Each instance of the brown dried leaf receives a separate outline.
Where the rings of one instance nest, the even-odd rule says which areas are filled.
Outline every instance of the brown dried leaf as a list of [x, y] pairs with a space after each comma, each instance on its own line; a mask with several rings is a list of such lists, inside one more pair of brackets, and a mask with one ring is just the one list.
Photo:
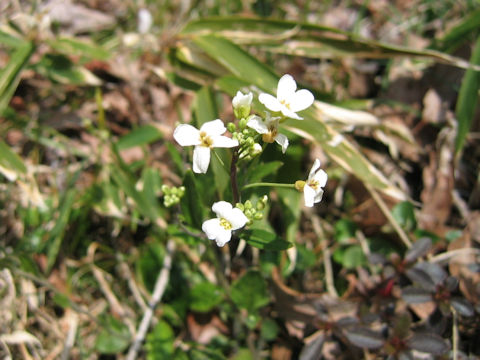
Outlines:
[[[459, 280], [459, 289], [464, 295], [466, 299], [473, 303], [478, 303], [480, 300], [480, 289], [478, 284], [480, 284], [480, 274], [471, 269], [470, 265], [478, 263], [477, 257], [473, 251], [471, 252], [463, 252], [459, 253], [450, 260], [449, 265], [450, 274]], [[465, 229], [463, 235], [450, 244], [447, 251], [452, 251], [458, 249], [467, 249], [472, 248], [472, 239], [471, 230], [476, 227], [469, 224], [469, 228]], [[474, 217], [477, 218], [478, 214]]]

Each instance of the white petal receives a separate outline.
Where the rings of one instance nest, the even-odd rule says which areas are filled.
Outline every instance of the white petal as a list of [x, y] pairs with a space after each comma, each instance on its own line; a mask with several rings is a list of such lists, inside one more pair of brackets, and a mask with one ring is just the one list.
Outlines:
[[212, 219], [210, 219], [205, 221], [202, 225], [202, 229], [206, 234], [208, 239], [212, 240], [215, 239], [220, 232], [220, 231], [225, 229], [220, 225], [220, 219], [216, 218]]
[[317, 203], [321, 201], [323, 196], [324, 192], [323, 190], [319, 190], [316, 194], [314, 198], [314, 203]]
[[217, 246], [222, 247], [228, 242], [231, 240], [231, 231], [227, 230], [226, 230], [222, 228], [220, 232], [217, 235], [215, 239]]
[[328, 175], [322, 168], [315, 173], [314, 178], [318, 183], [320, 187], [324, 187], [326, 184], [328, 179]]
[[285, 135], [281, 134], [277, 134], [276, 138], [275, 136], [275, 140], [280, 146], [281, 144], [282, 149], [282, 153], [285, 153], [287, 148], [289, 144], [288, 138]]
[[268, 133], [268, 128], [264, 121], [258, 116], [254, 115], [248, 120], [247, 125], [249, 127], [253, 129], [258, 133], [260, 134], [264, 134]]
[[228, 148], [235, 147], [239, 145], [238, 141], [225, 136], [212, 136], [212, 142], [213, 140], [212, 147]]
[[213, 136], [214, 135], [221, 135], [226, 132], [226, 128], [223, 123], [221, 119], [217, 119], [212, 121], [206, 122], [201, 126], [200, 131], [204, 131], [209, 135]]
[[193, 157], [193, 171], [196, 173], [205, 173], [207, 172], [210, 160], [210, 148], [203, 146], [196, 146], [194, 150]]
[[282, 114], [287, 117], [298, 120], [303, 120], [303, 118], [298, 115], [294, 112], [289, 109], [285, 106], [282, 105], [281, 110]]
[[312, 188], [307, 184], [304, 187], [304, 196], [305, 206], [308, 207], [313, 207], [316, 194], [315, 190]]
[[263, 93], [259, 95], [259, 101], [266, 107], [270, 110], [276, 112], [280, 111], [282, 108], [282, 106], [278, 100], [278, 99], [271, 95], [269, 94]]
[[290, 99], [294, 94], [297, 87], [296, 83], [292, 76], [288, 74], [286, 74], [279, 80], [277, 90], [277, 99], [280, 101]]
[[315, 172], [319, 169], [321, 164], [319, 159], [316, 159], [313, 164], [308, 177], [308, 180], [313, 180], [314, 178]]
[[233, 208], [225, 219], [230, 222], [232, 226], [232, 230], [236, 230], [243, 227], [248, 221], [248, 219], [245, 215], [241, 210], [237, 208]]
[[253, 99], [253, 95], [250, 91], [248, 94], [243, 94], [240, 90], [239, 92], [238, 90], [236, 95], [232, 100], [232, 104], [234, 108], [236, 108], [240, 106], [250, 106]]
[[232, 206], [229, 202], [223, 201], [218, 201], [220, 202], [215, 202], [212, 206], [212, 211], [214, 211], [217, 215], [219, 217], [227, 219], [232, 210]]
[[314, 100], [314, 96], [313, 95], [309, 90], [304, 89], [297, 91], [290, 99], [290, 108], [293, 112], [297, 112], [305, 109], [309, 107], [313, 104]]
[[174, 132], [173, 136], [176, 141], [182, 146], [189, 146], [196, 145], [200, 144], [199, 130], [191, 125], [187, 124], [182, 124], [177, 126]]

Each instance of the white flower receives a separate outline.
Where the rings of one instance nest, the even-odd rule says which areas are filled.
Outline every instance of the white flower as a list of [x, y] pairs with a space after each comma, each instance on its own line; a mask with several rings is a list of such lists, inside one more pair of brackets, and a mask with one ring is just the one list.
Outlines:
[[138, 24], [137, 29], [139, 33], [143, 34], [147, 33], [150, 29], [152, 25], [153, 21], [153, 18], [149, 10], [148, 10], [144, 8], [140, 9], [137, 15], [138, 20]]
[[301, 191], [303, 190], [304, 196], [305, 206], [309, 207], [313, 207], [314, 204], [320, 202], [322, 198], [324, 192], [322, 188], [325, 186], [328, 178], [327, 173], [320, 168], [320, 160], [316, 159], [310, 171], [308, 178], [306, 182], [302, 181], [298, 181], [294, 184], [296, 188]]
[[213, 204], [212, 209], [216, 214], [217, 218], [206, 220], [202, 225], [202, 229], [210, 240], [215, 240], [218, 247], [223, 247], [226, 243], [230, 241], [232, 235], [232, 231], [242, 228], [247, 223], [248, 219], [240, 209], [231, 207], [233, 206], [229, 203], [224, 201], [220, 201]]
[[239, 119], [246, 118], [250, 113], [251, 104], [253, 99], [253, 95], [251, 92], [247, 94], [243, 94], [241, 91], [237, 91], [237, 92], [236, 96], [232, 99], [232, 103], [234, 111], [235, 116]]
[[182, 146], [195, 146], [193, 157], [193, 171], [196, 173], [205, 173], [207, 172], [210, 160], [210, 151], [212, 148], [219, 147], [226, 148], [235, 147], [239, 145], [238, 141], [221, 135], [225, 133], [226, 129], [223, 123], [219, 118], [215, 120], [204, 123], [199, 130], [188, 124], [180, 124], [175, 130], [173, 136], [176, 141]]
[[278, 133], [278, 124], [280, 118], [276, 117], [271, 117], [267, 111], [267, 116], [264, 122], [260, 117], [255, 115], [251, 116], [247, 123], [247, 126], [253, 129], [262, 135], [262, 141], [269, 143], [273, 143], [273, 141], [277, 142], [282, 148], [282, 151], [284, 154], [289, 144], [288, 138], [285, 135]]
[[303, 118], [297, 115], [296, 112], [303, 110], [311, 106], [314, 100], [313, 94], [308, 90], [304, 89], [296, 91], [297, 86], [295, 81], [291, 75], [286, 74], [279, 80], [277, 90], [277, 96], [275, 97], [269, 94], [263, 93], [259, 95], [259, 101], [270, 110], [276, 112], [281, 112], [284, 116], [295, 119], [302, 120]]
[[246, 106], [250, 107], [253, 99], [253, 95], [250, 91], [248, 94], [243, 94], [240, 90], [239, 92], [238, 90], [236, 95], [232, 100], [232, 104], [234, 108], [236, 108], [240, 106]]

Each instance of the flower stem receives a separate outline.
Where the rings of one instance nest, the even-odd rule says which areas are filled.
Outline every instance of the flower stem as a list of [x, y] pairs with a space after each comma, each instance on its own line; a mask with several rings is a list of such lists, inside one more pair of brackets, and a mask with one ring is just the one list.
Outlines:
[[238, 189], [237, 180], [237, 163], [239, 156], [238, 152], [238, 148], [235, 148], [233, 152], [232, 157], [230, 171], [230, 175], [231, 185], [233, 197], [233, 203], [235, 204], [240, 202], [240, 194]]
[[242, 189], [244, 189], [256, 187], [274, 187], [291, 188], [295, 188], [295, 184], [291, 184], [275, 183], [260, 182], [258, 183], [252, 183], [244, 186]]

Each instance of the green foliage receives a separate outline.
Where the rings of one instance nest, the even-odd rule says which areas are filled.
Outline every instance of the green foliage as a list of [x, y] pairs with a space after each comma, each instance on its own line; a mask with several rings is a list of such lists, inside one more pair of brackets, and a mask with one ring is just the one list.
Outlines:
[[195, 285], [192, 289], [190, 293], [190, 307], [193, 311], [200, 312], [206, 312], [210, 311], [218, 305], [223, 301], [225, 296], [222, 288], [211, 283], [207, 282], [203, 282]]
[[249, 313], [253, 313], [270, 302], [270, 298], [268, 294], [266, 282], [260, 272], [253, 270], [249, 270], [232, 284], [230, 296], [233, 302], [240, 308], [246, 309]]
[[[477, 106], [479, 96], [480, 84], [480, 71], [471, 69], [468, 69], [465, 74], [462, 83], [458, 97], [458, 100], [456, 106], [456, 114], [458, 122], [458, 132], [455, 145], [455, 148], [458, 153], [462, 149], [473, 120]], [[477, 39], [470, 61], [473, 64], [480, 65], [480, 35]]]
[[147, 351], [147, 359], [152, 360], [172, 358], [174, 351], [174, 347], [175, 335], [172, 329], [168, 323], [164, 321], [160, 321], [148, 335], [145, 347]]
[[130, 334], [126, 325], [118, 319], [114, 318], [115, 317], [109, 315], [104, 318], [102, 322], [103, 326], [96, 339], [95, 346], [96, 350], [104, 354], [114, 354], [119, 353], [124, 351], [130, 343]]

